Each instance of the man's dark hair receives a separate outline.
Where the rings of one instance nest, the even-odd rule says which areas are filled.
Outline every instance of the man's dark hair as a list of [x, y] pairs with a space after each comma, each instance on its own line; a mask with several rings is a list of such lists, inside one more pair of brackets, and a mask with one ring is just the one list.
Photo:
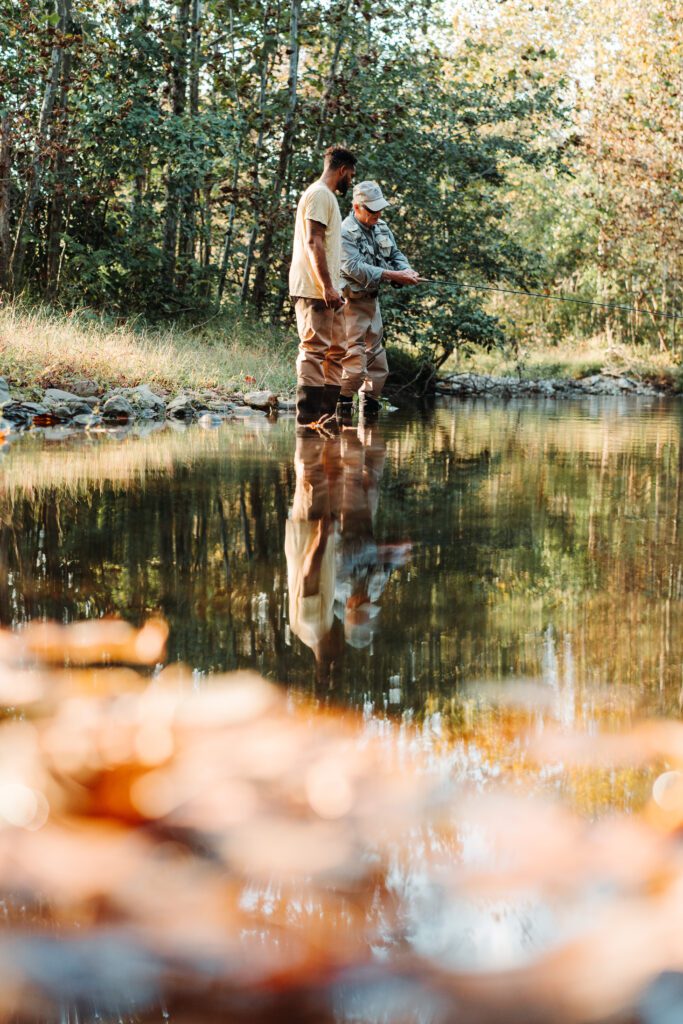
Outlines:
[[328, 167], [333, 170], [338, 170], [344, 167], [350, 167], [355, 168], [357, 163], [357, 157], [349, 150], [343, 147], [335, 145], [331, 145], [326, 150], [324, 154], [324, 163], [326, 168]]

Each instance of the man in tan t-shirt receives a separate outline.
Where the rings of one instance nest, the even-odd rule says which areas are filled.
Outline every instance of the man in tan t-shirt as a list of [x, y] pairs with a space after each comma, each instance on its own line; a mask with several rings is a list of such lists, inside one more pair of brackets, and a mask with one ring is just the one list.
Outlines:
[[333, 145], [325, 151], [323, 175], [302, 193], [297, 209], [292, 258], [289, 275], [289, 290], [295, 309], [300, 342], [297, 360], [297, 432], [309, 433], [333, 418], [340, 390], [343, 358], [345, 350], [344, 300], [340, 292], [341, 236], [341, 217], [335, 193], [346, 194], [354, 178], [356, 158], [350, 151]]

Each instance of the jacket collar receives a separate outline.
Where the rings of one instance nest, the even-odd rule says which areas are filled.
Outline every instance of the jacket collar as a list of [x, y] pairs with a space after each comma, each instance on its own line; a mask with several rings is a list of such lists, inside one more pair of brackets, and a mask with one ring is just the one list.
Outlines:
[[351, 216], [355, 222], [363, 231], [369, 235], [373, 235], [375, 231], [376, 225], [373, 227], [368, 227], [361, 223], [356, 216], [354, 211], [352, 208], [351, 212]]

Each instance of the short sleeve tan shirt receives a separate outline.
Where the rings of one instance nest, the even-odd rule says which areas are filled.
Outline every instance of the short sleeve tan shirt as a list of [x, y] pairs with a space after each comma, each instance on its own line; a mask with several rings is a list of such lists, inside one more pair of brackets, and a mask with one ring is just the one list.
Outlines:
[[324, 245], [329, 273], [333, 285], [338, 291], [341, 286], [341, 217], [336, 196], [324, 183], [319, 180], [308, 187], [302, 195], [297, 208], [294, 236], [292, 259], [289, 275], [289, 295], [313, 298], [323, 298], [323, 293], [305, 245], [306, 235], [306, 220], [313, 220], [326, 225]]

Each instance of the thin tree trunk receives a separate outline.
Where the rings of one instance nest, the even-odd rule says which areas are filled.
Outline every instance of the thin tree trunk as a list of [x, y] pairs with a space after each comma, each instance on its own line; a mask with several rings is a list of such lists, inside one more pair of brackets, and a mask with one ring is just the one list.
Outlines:
[[11, 235], [10, 223], [11, 191], [12, 140], [9, 114], [5, 114], [0, 122], [0, 289], [8, 290], [10, 285]]
[[190, 82], [189, 99], [191, 116], [197, 117], [199, 109], [199, 78], [201, 47], [202, 0], [192, 0], [191, 25], [190, 64]]
[[[262, 198], [259, 174], [265, 131], [265, 108], [269, 67], [269, 59], [266, 43], [269, 15], [269, 11], [267, 7], [264, 15], [263, 30], [264, 45], [262, 49], [262, 60], [259, 95], [259, 131], [255, 147], [253, 169], [252, 168], [254, 217], [248, 243], [243, 274], [240, 299], [243, 306], [248, 300], [251, 272], [262, 211]], [[276, 26], [276, 31], [279, 26], [279, 10]]]
[[[190, 181], [185, 181], [181, 200], [182, 216], [180, 226], [179, 250], [181, 262], [178, 284], [180, 291], [186, 288], [192, 263], [194, 259], [197, 233], [197, 197], [196, 190]], [[201, 0], [191, 0], [189, 64], [189, 113], [192, 121], [197, 119], [199, 111], [199, 78], [202, 4]]]
[[[241, 150], [243, 138], [242, 115], [242, 106], [236, 78], [234, 76], [234, 94], [235, 106], [239, 116], [240, 125], [235, 154], [231, 194], [231, 201], [228, 216], [228, 224], [225, 232], [219, 274], [216, 303], [216, 309], [219, 310], [221, 305], [225, 287], [228, 267], [231, 255], [237, 202], [237, 190], [240, 170]], [[234, 16], [231, 9], [229, 16], [229, 32], [231, 44], [233, 71], [236, 67], [235, 39], [234, 26]]]
[[212, 254], [212, 200], [211, 196], [214, 183], [212, 178], [208, 178], [203, 191], [204, 199], [202, 210], [202, 231], [203, 247], [201, 261], [202, 266], [207, 273], [211, 265]]
[[253, 224], [250, 232], [245, 261], [240, 297], [240, 304], [245, 305], [248, 297], [251, 269], [253, 264], [256, 240], [258, 232], [258, 224], [256, 220]]
[[174, 286], [176, 266], [176, 255], [178, 228], [178, 183], [169, 168], [166, 179], [166, 197], [164, 223], [163, 252], [164, 286], [170, 289]]
[[235, 156], [235, 161], [232, 184], [232, 198], [228, 216], [228, 222], [225, 234], [223, 249], [220, 268], [216, 302], [216, 307], [220, 308], [225, 288], [227, 273], [232, 247], [236, 209], [236, 196], [239, 177], [241, 138], [240, 138]]
[[[278, 289], [270, 319], [272, 324], [277, 324], [281, 318], [283, 309], [289, 293], [288, 272], [289, 268], [288, 253], [280, 253], [280, 277]], [[292, 174], [292, 163], [290, 162], [285, 190], [287, 195], [291, 194]]]
[[[56, 274], [55, 287], [55, 293], [58, 294], [66, 251], [66, 245], [63, 239], [60, 248], [59, 257]], [[67, 235], [71, 213], [71, 204], [68, 202], [64, 217], [64, 231]]]
[[[65, 188], [66, 190], [65, 171], [66, 164], [63, 144], [57, 150], [54, 160], [54, 179], [56, 183], [49, 210], [46, 246], [46, 291], [49, 298], [54, 298], [58, 290], [58, 280], [62, 258], [62, 236], [64, 228]], [[59, 106], [61, 127], [58, 120], [55, 130], [57, 138], [66, 131], [66, 116], [72, 59], [71, 51], [65, 50], [61, 64]], [[64, 33], [68, 32], [72, 13], [72, 0], [64, 0], [63, 20], [60, 24], [60, 30]]]
[[282, 190], [285, 183], [292, 151], [297, 106], [298, 72], [300, 47], [299, 42], [299, 22], [301, 11], [301, 0], [292, 0], [290, 12], [290, 57], [288, 87], [288, 103], [275, 179], [267, 215], [259, 262], [255, 277], [253, 296], [254, 305], [259, 313], [262, 311], [266, 297], [266, 287], [268, 270], [279, 214]]
[[204, 299], [210, 300], [211, 294], [211, 277], [212, 243], [212, 195], [214, 179], [208, 174], [202, 193], [202, 201], [200, 205], [200, 251], [199, 255], [201, 270], [200, 293]]
[[351, 0], [345, 0], [341, 5], [337, 34], [335, 40], [329, 72], [326, 81], [322, 99], [319, 129], [316, 137], [315, 152], [319, 151], [322, 145], [324, 133], [326, 126], [330, 102], [334, 88], [341, 51], [345, 37], [346, 22]]
[[[164, 222], [163, 258], [164, 276], [164, 287], [171, 289], [175, 283], [178, 236], [179, 205], [181, 184], [179, 177], [175, 172], [173, 162], [168, 163], [166, 175], [166, 198]], [[179, 38], [173, 57], [171, 71], [171, 93], [173, 116], [180, 117], [184, 114], [186, 106], [187, 76], [187, 37], [190, 14], [190, 0], [181, 0], [176, 6], [176, 16]]]
[[[45, 159], [45, 149], [59, 85], [60, 75], [64, 52], [63, 34], [59, 32], [51, 52], [49, 73], [42, 102], [33, 157], [25, 199], [18, 219], [11, 262], [11, 284], [14, 291], [20, 291], [23, 285], [25, 260], [29, 229], [32, 224], [36, 204], [39, 196]], [[60, 26], [65, 23], [65, 13], [70, 6], [70, 0], [57, 0], [57, 9], [60, 19]]]

